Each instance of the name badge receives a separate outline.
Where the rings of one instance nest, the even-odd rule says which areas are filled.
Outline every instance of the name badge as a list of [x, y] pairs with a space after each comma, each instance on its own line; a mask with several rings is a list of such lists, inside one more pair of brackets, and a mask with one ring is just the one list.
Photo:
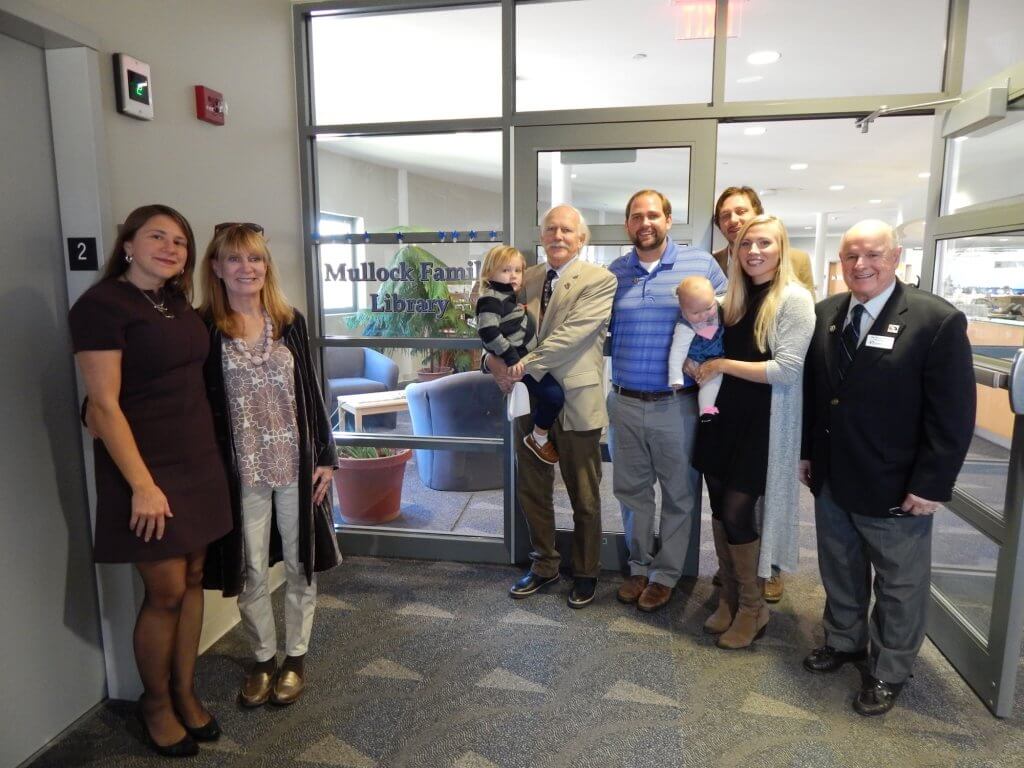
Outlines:
[[893, 337], [870, 334], [865, 338], [865, 346], [869, 347], [889, 350], [893, 349], [895, 339]]

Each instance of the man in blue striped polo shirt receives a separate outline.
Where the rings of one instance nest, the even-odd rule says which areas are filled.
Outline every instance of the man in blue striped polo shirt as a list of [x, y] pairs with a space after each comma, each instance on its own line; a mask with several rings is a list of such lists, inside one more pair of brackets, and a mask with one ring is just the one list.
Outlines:
[[[681, 314], [675, 288], [686, 276], [708, 277], [718, 294], [724, 292], [727, 279], [708, 251], [676, 245], [667, 234], [672, 223], [670, 202], [662, 193], [647, 189], [634, 193], [626, 207], [626, 229], [635, 248], [609, 265], [618, 283], [613, 306], [611, 331], [612, 389], [608, 399], [614, 495], [620, 501], [631, 573], [618, 592], [618, 599], [650, 613], [667, 604], [682, 571], [693, 526], [699, 521], [700, 503], [699, 474], [690, 466], [698, 419], [696, 384], [687, 376], [684, 389], [669, 388], [668, 356], [675, 326]], [[655, 480], [661, 487], [660, 547], [655, 551]]]

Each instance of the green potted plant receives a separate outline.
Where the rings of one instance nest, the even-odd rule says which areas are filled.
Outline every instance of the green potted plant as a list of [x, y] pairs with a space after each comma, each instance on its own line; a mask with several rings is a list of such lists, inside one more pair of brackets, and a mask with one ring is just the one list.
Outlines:
[[[466, 308], [453, 301], [446, 282], [429, 278], [423, 280], [423, 264], [428, 264], [431, 272], [434, 268], [446, 269], [447, 265], [420, 245], [406, 244], [400, 247], [387, 265], [388, 270], [396, 268], [412, 279], [404, 280], [390, 279], [381, 283], [378, 290], [380, 295], [389, 294], [405, 300], [443, 300], [448, 302], [441, 317], [433, 313], [360, 311], [346, 321], [350, 328], [362, 327], [365, 336], [435, 338], [449, 336], [457, 338], [474, 335], [472, 329], [464, 319]], [[431, 349], [421, 362], [422, 367], [418, 373], [419, 380], [427, 380], [459, 371], [469, 370], [473, 362], [471, 350]]]
[[394, 449], [363, 446], [339, 446], [338, 451], [338, 468], [333, 475], [341, 515], [346, 522], [363, 525], [378, 525], [394, 520], [400, 513], [405, 466], [413, 454], [410, 449]]

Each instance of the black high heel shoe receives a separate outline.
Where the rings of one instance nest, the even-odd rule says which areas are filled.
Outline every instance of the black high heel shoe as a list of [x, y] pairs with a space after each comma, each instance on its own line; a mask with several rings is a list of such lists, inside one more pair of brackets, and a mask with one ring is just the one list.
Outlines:
[[186, 727], [186, 735], [179, 741], [171, 745], [163, 746], [156, 743], [151, 734], [141, 708], [141, 699], [140, 705], [136, 712], [137, 717], [141, 726], [147, 745], [160, 756], [175, 758], [191, 757], [197, 755], [200, 748]]

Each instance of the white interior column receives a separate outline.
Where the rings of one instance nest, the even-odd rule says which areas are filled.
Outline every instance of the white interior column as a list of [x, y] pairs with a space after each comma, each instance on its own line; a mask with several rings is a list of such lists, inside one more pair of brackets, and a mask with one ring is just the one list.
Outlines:
[[825, 298], [828, 294], [827, 278], [828, 274], [826, 247], [827, 225], [827, 212], [815, 212], [815, 235], [814, 252], [812, 262], [812, 268], [816, 289], [816, 299]]

